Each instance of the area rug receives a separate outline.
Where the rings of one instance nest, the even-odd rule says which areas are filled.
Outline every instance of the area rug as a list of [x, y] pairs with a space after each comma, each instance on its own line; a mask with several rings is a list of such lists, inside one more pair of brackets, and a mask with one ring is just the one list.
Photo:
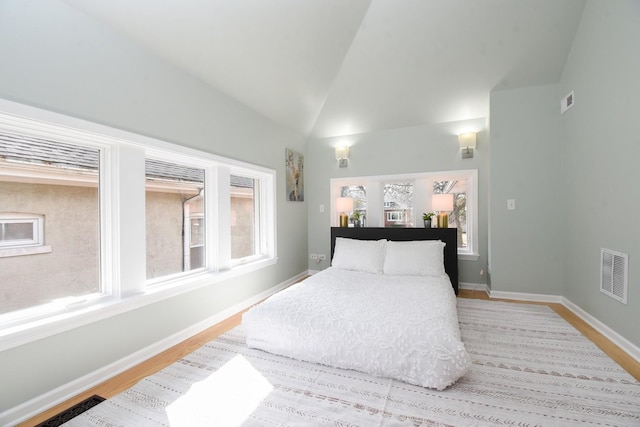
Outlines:
[[458, 299], [458, 314], [463, 340], [473, 360], [473, 366], [462, 379], [442, 392], [409, 385], [401, 382], [294, 360], [247, 348], [242, 327], [237, 327], [163, 370], [142, 380], [133, 387], [87, 411], [65, 424], [69, 426], [221, 426], [232, 425], [255, 426], [308, 426], [323, 425], [346, 426], [482, 426], [486, 425], [545, 426], [591, 425], [604, 426], [640, 426], [640, 383], [607, 356], [601, 350], [547, 306], [465, 299]]

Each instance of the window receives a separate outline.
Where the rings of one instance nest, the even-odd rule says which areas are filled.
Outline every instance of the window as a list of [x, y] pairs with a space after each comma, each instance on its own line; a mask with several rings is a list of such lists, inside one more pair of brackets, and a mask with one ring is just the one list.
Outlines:
[[276, 260], [275, 171], [158, 140], [0, 100], [0, 282], [0, 351], [116, 314], [273, 264]]
[[449, 227], [457, 228], [457, 234], [458, 248], [467, 249], [468, 245], [467, 220], [466, 222], [467, 211], [466, 180], [462, 179], [461, 180], [441, 181], [434, 182], [433, 187], [433, 194], [453, 194], [453, 211], [449, 212]]
[[413, 182], [401, 182], [399, 183], [386, 183], [383, 188], [384, 200], [383, 204], [386, 215], [386, 220], [383, 227], [413, 227]]
[[12, 248], [29, 246], [42, 245], [43, 239], [43, 215], [11, 213], [0, 213], [0, 248]]
[[199, 269], [205, 267], [205, 230], [206, 224], [204, 207], [205, 181], [205, 170], [178, 163], [147, 158], [145, 162], [146, 260], [147, 279], [154, 279]]
[[391, 225], [391, 223], [395, 223], [392, 225], [401, 225], [404, 221], [405, 216], [404, 218], [403, 212], [399, 211], [391, 211], [387, 210], [386, 213], [386, 220], [385, 227], [387, 227]]
[[[420, 173], [403, 175], [338, 178], [331, 179], [330, 186], [332, 205], [338, 197], [354, 197], [354, 211], [358, 205], [366, 206], [367, 226], [376, 227], [423, 227], [422, 214], [434, 211], [431, 207], [431, 195], [442, 193], [454, 194], [454, 209], [449, 214], [449, 227], [458, 228], [458, 253], [461, 259], [478, 259], [477, 180], [477, 170], [464, 170]], [[332, 215], [332, 226], [338, 226], [338, 212]], [[359, 194], [353, 189], [367, 188]]]
[[235, 175], [231, 175], [230, 179], [231, 245], [231, 259], [236, 261], [245, 258], [260, 254], [260, 201], [259, 180], [244, 176]]
[[366, 190], [366, 185], [354, 185], [352, 186], [343, 186], [341, 189], [341, 197], [349, 197], [353, 199], [354, 205], [354, 210], [351, 216], [350, 225], [355, 226], [366, 226], [367, 205]]
[[49, 138], [37, 137], [32, 130], [25, 129], [21, 132], [0, 128], [0, 198], [5, 212], [0, 212], [0, 314], [34, 308], [48, 304], [70, 304], [92, 295], [98, 296], [105, 291], [102, 287], [100, 263], [101, 250], [100, 245], [99, 175], [102, 150], [87, 142], [79, 140], [72, 142], [53, 135]]

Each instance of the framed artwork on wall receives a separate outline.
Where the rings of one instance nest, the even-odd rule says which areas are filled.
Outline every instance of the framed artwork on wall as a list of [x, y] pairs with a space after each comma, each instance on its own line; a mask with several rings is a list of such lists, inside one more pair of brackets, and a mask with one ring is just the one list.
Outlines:
[[292, 201], [304, 201], [304, 155], [287, 148], [285, 149], [286, 165], [286, 190], [287, 200]]

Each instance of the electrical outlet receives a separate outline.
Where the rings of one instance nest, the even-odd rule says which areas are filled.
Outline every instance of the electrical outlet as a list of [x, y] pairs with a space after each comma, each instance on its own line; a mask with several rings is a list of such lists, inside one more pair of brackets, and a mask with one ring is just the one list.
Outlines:
[[321, 260], [325, 260], [326, 259], [326, 255], [324, 254], [318, 254], [317, 257], [317, 259]]
[[312, 254], [314, 253], [310, 254], [309, 258], [312, 260], [317, 260], [318, 258], [318, 254]]

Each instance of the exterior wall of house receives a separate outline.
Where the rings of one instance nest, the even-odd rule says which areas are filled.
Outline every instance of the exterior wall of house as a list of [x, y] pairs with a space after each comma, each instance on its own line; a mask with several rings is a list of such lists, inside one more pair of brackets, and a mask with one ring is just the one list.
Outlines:
[[146, 191], [146, 237], [147, 255], [146, 260], [147, 280], [181, 272], [183, 271], [183, 199], [180, 193], [170, 193]]
[[0, 257], [0, 312], [6, 312], [48, 302], [53, 299], [64, 297], [70, 295], [82, 295], [99, 291], [99, 212], [98, 193], [96, 187], [84, 187], [21, 183], [0, 181], [0, 212], [18, 212], [44, 215], [44, 244], [51, 247], [51, 252], [41, 254], [6, 257]]
[[[8, 312], [49, 302], [53, 299], [71, 296], [79, 296], [99, 291], [99, 226], [98, 193], [95, 187], [19, 183], [0, 180], [0, 212], [17, 212], [44, 215], [44, 244], [51, 247], [51, 252], [38, 254], [4, 257], [0, 257], [0, 312]], [[182, 272], [184, 263], [183, 220], [183, 195], [178, 193], [150, 191], [146, 193], [147, 278], [151, 279]], [[192, 213], [202, 213], [202, 203], [198, 202], [192, 208]]]
[[254, 234], [253, 230], [254, 216], [254, 206], [253, 191], [249, 189], [233, 188], [231, 196], [231, 211], [232, 215], [231, 222], [231, 255], [232, 259], [236, 259], [248, 256], [253, 255], [255, 250]]

